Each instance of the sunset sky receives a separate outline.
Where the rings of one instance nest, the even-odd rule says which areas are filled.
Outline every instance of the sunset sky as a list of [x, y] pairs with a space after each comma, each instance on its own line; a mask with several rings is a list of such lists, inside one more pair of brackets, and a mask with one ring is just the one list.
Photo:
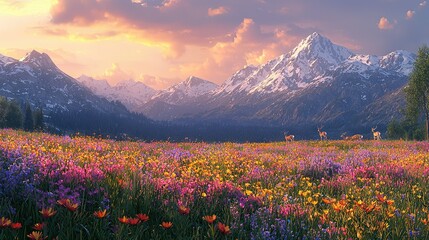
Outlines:
[[220, 84], [235, 72], [246, 65], [263, 63], [291, 50], [301, 39], [314, 32], [319, 32], [336, 43], [347, 47], [357, 53], [383, 55], [398, 49], [416, 51], [422, 44], [429, 44], [429, 6], [425, 0], [362, 0], [358, 1], [336, 0], [156, 0], [0, 0], [0, 54], [20, 59], [32, 49], [49, 54], [61, 69], [72, 76], [77, 77], [83, 74], [114, 83], [121, 80], [132, 79], [143, 82], [156, 89], [163, 89], [194, 75]]

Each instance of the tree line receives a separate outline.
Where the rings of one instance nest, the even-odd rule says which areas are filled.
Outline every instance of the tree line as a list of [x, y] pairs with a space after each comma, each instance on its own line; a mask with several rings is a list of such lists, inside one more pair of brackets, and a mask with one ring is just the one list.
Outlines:
[[28, 102], [25, 105], [23, 109], [18, 102], [11, 100], [11, 101], [4, 97], [0, 95], [0, 128], [22, 129], [26, 131], [43, 131], [45, 127], [43, 113], [42, 109], [40, 108], [33, 110]]

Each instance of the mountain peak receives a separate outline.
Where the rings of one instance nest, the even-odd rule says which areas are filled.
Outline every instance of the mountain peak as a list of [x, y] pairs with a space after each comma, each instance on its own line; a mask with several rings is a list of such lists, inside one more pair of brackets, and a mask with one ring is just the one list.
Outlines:
[[30, 51], [32, 52], [27, 53], [25, 57], [19, 60], [22, 62], [31, 63], [36, 65], [40, 67], [48, 67], [48, 68], [52, 67], [56, 68], [56, 66], [53, 62], [51, 58], [45, 53], [41, 53], [35, 50]]
[[310, 35], [304, 39], [292, 50], [291, 55], [291, 59], [306, 59], [311, 61], [318, 59], [323, 59], [327, 63], [331, 65], [335, 65], [343, 61], [354, 54], [347, 49], [341, 46], [335, 44], [330, 40], [322, 35], [316, 32], [315, 32]]
[[189, 77], [183, 82], [185, 86], [191, 87], [206, 83], [209, 82], [205, 80], [194, 76], [191, 76]]

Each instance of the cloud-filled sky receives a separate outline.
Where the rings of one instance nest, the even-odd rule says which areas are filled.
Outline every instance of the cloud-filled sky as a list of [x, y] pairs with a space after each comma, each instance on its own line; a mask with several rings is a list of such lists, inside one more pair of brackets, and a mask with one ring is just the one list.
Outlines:
[[429, 44], [429, 7], [425, 0], [368, 0], [354, 1], [332, 0], [159, 0], [0, 0], [0, 54], [20, 58], [32, 49], [48, 53], [61, 69], [72, 76], [77, 77], [83, 74], [108, 80], [112, 83], [128, 79], [141, 81], [157, 89], [162, 89], [183, 80], [191, 75], [197, 76], [220, 84], [243, 66], [251, 64], [260, 64], [289, 51], [303, 38], [314, 32], [318, 32], [330, 39], [335, 43], [345, 46], [357, 53], [383, 55], [398, 49], [416, 51], [422, 44]]

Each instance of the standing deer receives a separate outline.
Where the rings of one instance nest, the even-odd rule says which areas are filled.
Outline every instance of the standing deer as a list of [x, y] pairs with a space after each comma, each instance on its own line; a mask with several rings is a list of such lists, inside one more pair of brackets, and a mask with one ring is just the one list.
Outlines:
[[284, 134], [285, 138], [286, 143], [287, 142], [291, 141], [290, 142], [294, 141], [294, 137], [296, 136], [292, 135], [287, 135], [288, 132], [285, 132]]
[[363, 139], [363, 135], [359, 134], [356, 134], [352, 136], [346, 136], [346, 133], [344, 133], [341, 135], [341, 139], [342, 138], [345, 140], [353, 140], [353, 141], [357, 140], [361, 140]]
[[316, 128], [318, 129], [319, 137], [320, 135], [320, 140], [325, 140], [323, 139], [327, 140], [328, 139], [327, 134], [327, 132], [323, 131], [321, 131], [322, 127], [320, 127]]
[[383, 139], [381, 137], [381, 133], [379, 131], [375, 131], [377, 127], [373, 128], [371, 128], [372, 130], [374, 140], [379, 140]]

